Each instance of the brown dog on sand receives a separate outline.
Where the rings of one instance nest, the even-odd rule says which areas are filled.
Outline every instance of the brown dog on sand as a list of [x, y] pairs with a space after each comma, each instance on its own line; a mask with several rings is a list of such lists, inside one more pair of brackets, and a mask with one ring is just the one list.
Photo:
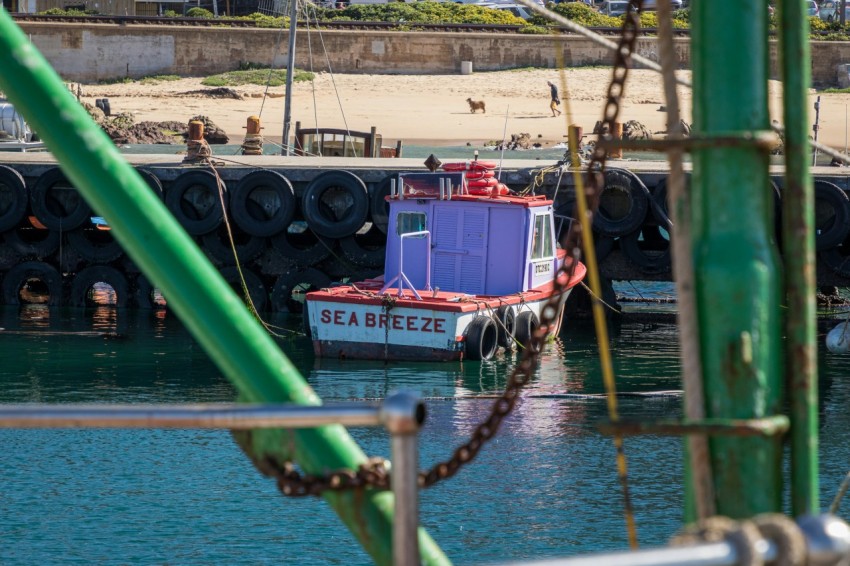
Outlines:
[[485, 105], [485, 101], [475, 101], [468, 97], [467, 101], [470, 107], [470, 111], [474, 114], [476, 110], [481, 109], [482, 113], [486, 113]]

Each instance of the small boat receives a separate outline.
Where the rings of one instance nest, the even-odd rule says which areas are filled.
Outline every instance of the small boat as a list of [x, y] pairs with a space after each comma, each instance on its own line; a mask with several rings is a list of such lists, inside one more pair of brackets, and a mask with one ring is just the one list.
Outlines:
[[22, 115], [16, 111], [12, 104], [0, 98], [0, 151], [12, 151], [21, 152], [41, 150], [46, 150], [45, 144], [39, 140], [36, 134], [32, 131]]
[[547, 330], [552, 335], [559, 331], [565, 303], [570, 290], [582, 280], [586, 271], [584, 264], [573, 262], [557, 244], [553, 202], [544, 196], [516, 196], [495, 178], [495, 164], [478, 160], [444, 165], [441, 172], [401, 173], [388, 198], [389, 220], [384, 274], [377, 278], [310, 292], [306, 296], [305, 328], [312, 340], [315, 355], [323, 357], [393, 360], [487, 360], [501, 347], [509, 350], [527, 345], [534, 330], [540, 325], [541, 310], [555, 293], [556, 274], [566, 290], [559, 299], [557, 322]]

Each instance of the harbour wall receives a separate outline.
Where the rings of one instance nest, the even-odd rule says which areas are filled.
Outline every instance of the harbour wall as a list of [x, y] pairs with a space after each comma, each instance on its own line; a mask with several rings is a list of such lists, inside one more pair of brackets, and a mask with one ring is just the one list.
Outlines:
[[[66, 81], [89, 82], [163, 74], [202, 76], [233, 70], [242, 62], [270, 64], [281, 67], [287, 62], [288, 31], [260, 29], [100, 24], [79, 25], [73, 24], [21, 22], [20, 26]], [[609, 51], [580, 36], [562, 36], [556, 41], [549, 35], [524, 35], [508, 33], [458, 33], [337, 30], [302, 30], [297, 34], [296, 67], [322, 72], [330, 68], [339, 73], [398, 74], [459, 74], [464, 61], [472, 62], [473, 71], [490, 71], [529, 67], [556, 68], [556, 50], [562, 50], [565, 65], [570, 67], [612, 64], [612, 57]], [[815, 41], [811, 43], [813, 82], [817, 85], [837, 84], [838, 65], [850, 62], [850, 43]], [[678, 37], [675, 41], [677, 64], [681, 69], [690, 67], [690, 39]], [[658, 61], [658, 49], [655, 38], [643, 37], [637, 40], [637, 53]], [[778, 79], [777, 44], [773, 41], [770, 48], [772, 76]]]
[[[383, 273], [390, 180], [400, 172], [426, 170], [420, 160], [241, 156], [216, 169], [224, 184], [219, 187], [209, 166], [183, 163], [168, 155], [126, 156], [234, 289], [241, 294], [243, 280], [258, 310], [300, 312], [299, 297], [309, 288], [328, 287], [333, 281], [366, 279]], [[96, 283], [107, 283], [115, 292], [117, 305], [151, 309], [155, 304], [156, 292], [63, 175], [49, 154], [0, 154], [0, 250], [0, 283], [3, 304], [25, 304], [31, 291], [50, 305], [84, 307], [91, 303], [91, 291]], [[602, 276], [607, 280], [671, 281], [668, 223], [665, 210], [666, 162], [611, 162], [594, 224], [594, 238]], [[819, 223], [816, 239], [818, 247], [817, 279], [820, 286], [850, 287], [850, 178], [845, 170], [823, 167], [814, 169]], [[575, 207], [572, 176], [548, 171], [540, 185], [541, 162], [510, 160], [503, 170], [502, 179], [514, 192], [529, 188], [534, 180], [537, 192], [553, 198], [560, 231], [566, 230]], [[773, 167], [773, 202], [781, 206], [782, 178], [780, 169]], [[231, 247], [224, 216], [232, 231], [235, 247]], [[222, 191], [226, 209], [221, 208], [218, 190]]]

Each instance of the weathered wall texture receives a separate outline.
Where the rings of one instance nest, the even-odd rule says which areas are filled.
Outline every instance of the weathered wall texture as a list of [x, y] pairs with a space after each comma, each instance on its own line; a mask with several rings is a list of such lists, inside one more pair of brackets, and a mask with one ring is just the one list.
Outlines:
[[[83, 26], [62, 24], [22, 23], [22, 28], [66, 80], [84, 82], [159, 74], [202, 76], [235, 69], [242, 62], [254, 62], [284, 66], [287, 59], [287, 33], [279, 39], [277, 30], [100, 25]], [[487, 71], [527, 67], [556, 67], [556, 44], [549, 35], [518, 35], [483, 33], [463, 33], [328, 31], [321, 32], [300, 30], [297, 38], [296, 67], [326, 72], [325, 50], [334, 72], [385, 74], [454, 74], [460, 72], [461, 61], [472, 61], [474, 70]], [[816, 85], [835, 85], [837, 65], [850, 62], [850, 43], [830, 42], [812, 42], [813, 78]], [[566, 66], [610, 65], [611, 57], [606, 50], [581, 37], [569, 36], [559, 41]], [[678, 38], [676, 46], [679, 67], [686, 68], [690, 65], [690, 41]], [[638, 53], [657, 61], [657, 48], [654, 38], [638, 39]], [[776, 72], [776, 44], [771, 47], [772, 70]], [[313, 51], [312, 65], [308, 58]], [[279, 41], [280, 53], [275, 53]]]

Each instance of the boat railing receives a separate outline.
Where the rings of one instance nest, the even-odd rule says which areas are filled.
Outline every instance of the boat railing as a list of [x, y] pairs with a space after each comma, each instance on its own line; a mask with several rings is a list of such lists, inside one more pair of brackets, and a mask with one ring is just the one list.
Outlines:
[[[774, 540], [763, 538], [753, 541], [752, 548], [743, 547], [730, 536], [721, 541], [605, 553], [595, 553], [560, 559], [549, 559], [544, 562], [517, 562], [512, 565], [533, 564], [551, 566], [595, 566], [601, 564], [615, 564], [619, 566], [661, 566], [684, 565], [715, 566], [735, 566], [754, 563], [779, 564], [791, 554], [786, 539], [784, 548]], [[805, 559], [799, 563], [823, 566], [845, 564], [850, 552], [850, 528], [841, 518], [830, 514], [805, 515], [798, 518], [796, 525], [805, 540]]]
[[398, 285], [398, 298], [404, 298], [404, 286], [406, 285], [418, 300], [422, 301], [422, 298], [403, 271], [404, 261], [404, 244], [406, 239], [425, 237], [427, 253], [426, 254], [425, 289], [431, 291], [430, 278], [430, 263], [431, 233], [427, 230], [420, 230], [422, 231], [411, 232], [400, 235], [399, 242], [399, 254], [398, 273], [384, 285], [380, 292], [381, 294], [385, 294], [385, 292], [396, 284]]
[[120, 428], [215, 429], [248, 430], [263, 428], [303, 429], [336, 424], [348, 427], [383, 427], [391, 434], [392, 479], [391, 483], [394, 499], [392, 550], [394, 564], [419, 564], [418, 525], [418, 432], [425, 419], [427, 408], [416, 393], [401, 391], [391, 394], [379, 404], [365, 402], [311, 406], [288, 404], [253, 404], [121, 405], [38, 404], [0, 405], [0, 429], [97, 428]]

